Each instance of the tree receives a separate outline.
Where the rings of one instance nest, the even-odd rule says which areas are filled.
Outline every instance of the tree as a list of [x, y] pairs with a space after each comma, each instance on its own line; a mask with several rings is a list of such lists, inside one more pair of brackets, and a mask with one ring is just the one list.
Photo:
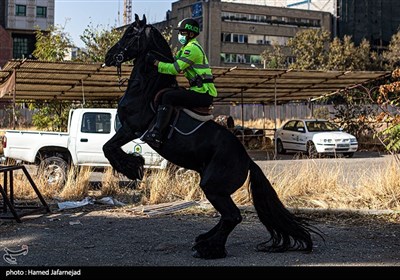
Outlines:
[[[377, 102], [382, 109], [382, 113], [378, 116], [378, 121], [386, 121], [389, 126], [376, 136], [382, 137], [382, 142], [384, 143], [387, 150], [393, 152], [400, 152], [400, 108], [399, 110], [400, 102], [400, 68], [396, 68], [392, 73], [392, 78], [395, 80], [390, 83], [380, 86], [378, 95]], [[395, 109], [395, 111], [388, 110], [389, 106]]]
[[330, 43], [328, 55], [328, 61], [325, 70], [342, 71], [367, 70], [371, 64], [370, 45], [368, 41], [364, 39], [357, 48], [352, 41], [351, 36], [344, 35], [343, 41], [337, 37]]
[[378, 62], [378, 58], [374, 55], [377, 53], [371, 52], [371, 46], [368, 40], [364, 39], [363, 39], [358, 47], [357, 46], [356, 52], [354, 55], [355, 61], [353, 64], [355, 70], [359, 70], [364, 71], [369, 70]]
[[163, 28], [160, 32], [161, 33], [168, 43], [170, 47], [173, 54], [176, 54], [178, 50], [178, 48], [176, 45], [174, 49], [172, 46], [172, 37], [174, 33], [174, 29], [173, 26], [170, 25]]
[[71, 106], [71, 102], [64, 102], [57, 100], [52, 100], [51, 102], [41, 101], [37, 101], [29, 105], [29, 109], [36, 111], [32, 118], [32, 122], [37, 128], [37, 129], [49, 131], [63, 131], [67, 128], [68, 118], [68, 113]]
[[283, 47], [276, 42], [272, 42], [272, 48], [269, 48], [265, 50], [261, 53], [261, 56], [264, 61], [266, 61], [266, 67], [269, 68], [276, 69], [280, 69], [287, 68], [286, 63], [286, 57], [284, 53], [283, 52]]
[[101, 24], [94, 27], [91, 22], [80, 37], [85, 45], [85, 51], [78, 53], [78, 60], [86, 62], [104, 62], [106, 53], [112, 46], [116, 44], [123, 34], [123, 30], [108, 26], [104, 29]]
[[397, 33], [392, 36], [389, 46], [387, 51], [383, 52], [383, 57], [385, 61], [385, 68], [388, 70], [392, 70], [398, 66], [399, 66], [400, 62], [400, 31], [397, 32]]
[[[71, 40], [68, 34], [64, 32], [64, 28], [51, 26], [45, 31], [41, 31], [38, 29], [35, 31], [36, 39], [35, 49], [33, 53], [33, 56], [40, 60], [57, 62], [64, 61], [66, 55], [71, 45]], [[61, 131], [62, 129], [67, 127], [68, 112], [71, 102], [62, 102], [53, 100], [48, 103], [35, 100], [33, 101], [28, 101], [30, 110], [35, 110], [35, 113], [32, 119], [32, 122], [38, 129], [42, 129], [54, 131]]]
[[291, 49], [292, 54], [295, 56], [295, 62], [291, 64], [291, 68], [302, 70], [313, 70], [324, 69], [327, 62], [327, 52], [329, 44], [330, 38], [330, 32], [324, 30], [309, 29], [299, 32], [292, 38], [288, 40], [288, 45]]
[[65, 56], [67, 53], [68, 49], [71, 45], [71, 40], [68, 34], [64, 32], [62, 28], [54, 26], [50, 26], [46, 31], [42, 31], [37, 28], [35, 32], [36, 40], [35, 49], [33, 53], [32, 52], [33, 56], [40, 60], [53, 61], [64, 61]]

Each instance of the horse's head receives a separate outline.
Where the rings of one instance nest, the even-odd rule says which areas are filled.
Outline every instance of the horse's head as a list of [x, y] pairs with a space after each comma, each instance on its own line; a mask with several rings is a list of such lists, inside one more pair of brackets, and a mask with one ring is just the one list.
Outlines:
[[108, 66], [116, 66], [126, 61], [137, 58], [141, 53], [147, 52], [148, 44], [148, 40], [145, 38], [149, 35], [145, 33], [148, 26], [146, 23], [146, 18], [144, 14], [141, 21], [136, 13], [135, 16], [135, 21], [130, 24], [119, 41], [107, 52], [105, 59], [105, 64]]

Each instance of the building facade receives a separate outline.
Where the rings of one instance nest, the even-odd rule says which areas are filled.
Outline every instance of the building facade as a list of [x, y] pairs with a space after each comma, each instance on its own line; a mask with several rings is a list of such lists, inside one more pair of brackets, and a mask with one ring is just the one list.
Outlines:
[[400, 24], [400, 1], [396, 0], [304, 0], [281, 0], [279, 1], [269, 0], [267, 5], [278, 6], [284, 6], [292, 8], [308, 10], [325, 11], [331, 13], [333, 21], [332, 28], [333, 37], [337, 37], [342, 38], [346, 35], [351, 36], [354, 43], [358, 46], [364, 38], [369, 41], [373, 50], [380, 51], [386, 49], [389, 44], [392, 37], [399, 30]]
[[37, 28], [43, 31], [52, 25], [54, 25], [54, 16], [55, 0], [2, 0], [0, 3], [0, 67], [13, 58], [26, 58], [34, 51], [36, 39], [35, 38], [35, 31]]
[[338, 17], [338, 32], [339, 36], [350, 35], [357, 46], [364, 38], [369, 41], [373, 49], [377, 51], [386, 50], [393, 35], [399, 31], [400, 23], [400, 1], [396, 0], [366, 0], [362, 1], [350, 0], [338, 0], [338, 9], [337, 13]]
[[[286, 45], [289, 39], [295, 36], [297, 32], [310, 28], [321, 29], [331, 31], [332, 23], [331, 13], [326, 12], [292, 9], [288, 8], [267, 6], [262, 3], [266, 1], [238, 1], [216, 0], [211, 1], [183, 0], [172, 3], [172, 10], [168, 12], [168, 19], [164, 22], [153, 25], [161, 29], [167, 25], [175, 27], [180, 20], [187, 17], [197, 18], [201, 26], [201, 33], [198, 38], [208, 56], [211, 66], [241, 66], [248, 67], [252, 64], [256, 67], [263, 67], [264, 63], [260, 55], [265, 49], [272, 48], [273, 43], [281, 45], [290, 62], [290, 53]], [[172, 47], [179, 47], [176, 36], [172, 36]]]

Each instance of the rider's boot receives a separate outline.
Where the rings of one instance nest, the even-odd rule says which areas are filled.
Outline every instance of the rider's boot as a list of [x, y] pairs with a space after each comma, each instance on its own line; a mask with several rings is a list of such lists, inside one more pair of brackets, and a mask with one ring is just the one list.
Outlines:
[[162, 143], [162, 136], [165, 129], [168, 125], [173, 111], [173, 106], [169, 105], [159, 105], [158, 107], [156, 119], [156, 123], [151, 130], [150, 130], [143, 136], [142, 140], [154, 147], [159, 148]]

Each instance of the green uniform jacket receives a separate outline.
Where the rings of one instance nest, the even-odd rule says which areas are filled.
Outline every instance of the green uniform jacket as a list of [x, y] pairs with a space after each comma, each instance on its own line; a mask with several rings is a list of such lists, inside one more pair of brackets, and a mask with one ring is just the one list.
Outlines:
[[193, 85], [189, 89], [201, 93], [207, 93], [214, 97], [218, 96], [217, 95], [217, 91], [213, 82], [210, 81], [213, 79], [212, 72], [208, 64], [208, 60], [202, 48], [196, 38], [192, 39], [185, 45], [180, 49], [175, 59], [175, 63], [169, 63], [160, 61], [158, 65], [158, 71], [159, 73], [175, 75], [179, 73], [184, 73], [185, 77], [191, 82], [193, 80], [199, 75], [204, 82], [201, 86]]

